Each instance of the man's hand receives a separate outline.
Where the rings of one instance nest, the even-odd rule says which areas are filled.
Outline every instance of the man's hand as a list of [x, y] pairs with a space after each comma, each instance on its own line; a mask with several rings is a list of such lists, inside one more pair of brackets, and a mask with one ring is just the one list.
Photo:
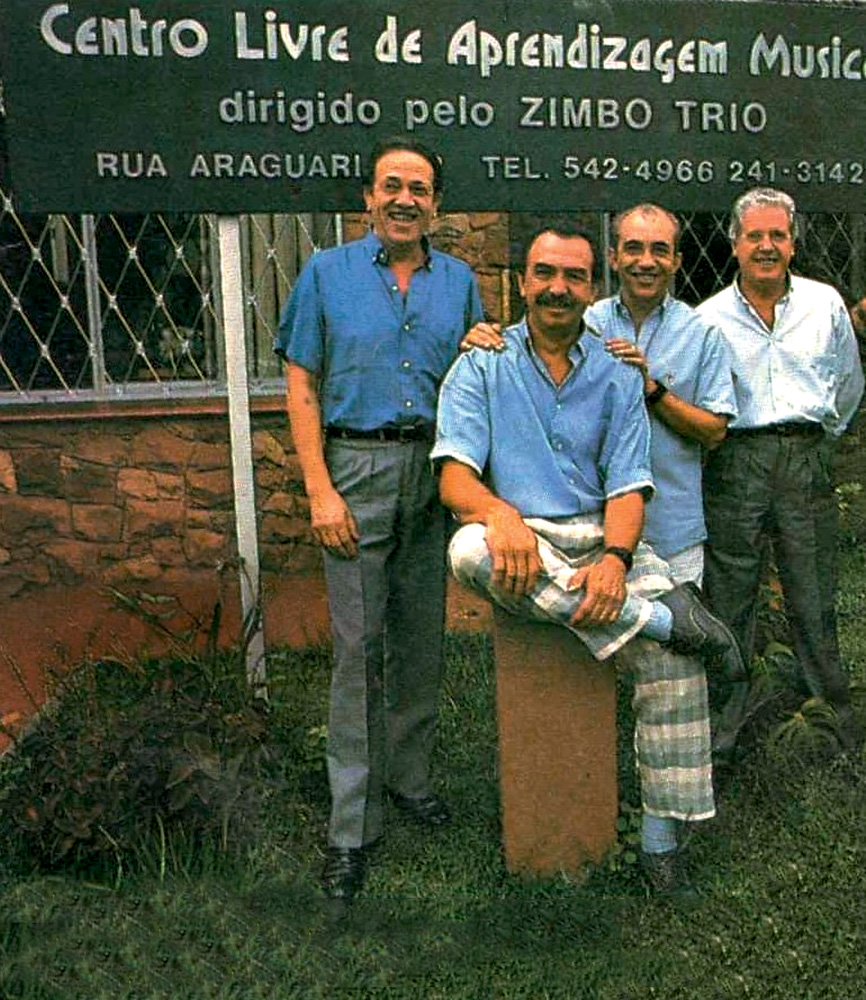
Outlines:
[[585, 596], [571, 620], [572, 624], [589, 627], [613, 624], [618, 618], [626, 598], [626, 571], [623, 562], [614, 554], [605, 554], [599, 562], [582, 567], [576, 572], [569, 582], [568, 590], [585, 589]]
[[360, 536], [356, 522], [348, 506], [335, 489], [310, 497], [311, 526], [315, 539], [333, 555], [348, 559], [356, 558], [359, 553], [358, 543]]
[[649, 380], [648, 363], [646, 357], [636, 344], [626, 339], [610, 339], [605, 341], [605, 349], [609, 353], [623, 362], [639, 369], [644, 378], [645, 392], [647, 389]]
[[462, 339], [459, 346], [460, 351], [466, 351], [474, 347], [479, 347], [485, 350], [501, 351], [505, 345], [505, 341], [501, 334], [501, 324], [495, 323], [480, 322], [471, 328]]
[[519, 597], [531, 592], [535, 585], [542, 567], [536, 537], [515, 509], [504, 507], [489, 514], [486, 523], [486, 542], [492, 556], [492, 586], [508, 595]]

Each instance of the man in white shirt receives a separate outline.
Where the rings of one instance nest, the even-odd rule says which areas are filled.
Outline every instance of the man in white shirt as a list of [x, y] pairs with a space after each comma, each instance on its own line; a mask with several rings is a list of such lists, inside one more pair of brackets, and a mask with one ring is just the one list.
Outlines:
[[[708, 604], [733, 630], [748, 665], [753, 651], [758, 592], [771, 547], [783, 590], [805, 694], [823, 697], [838, 712], [839, 732], [845, 745], [855, 746], [863, 734], [851, 711], [848, 679], [841, 665], [835, 615], [838, 511], [832, 473], [834, 446], [858, 409], [864, 383], [855, 335], [843, 300], [832, 286], [789, 273], [798, 232], [794, 201], [782, 191], [755, 188], [740, 196], [733, 206], [729, 234], [740, 271], [733, 284], [699, 306], [699, 314], [722, 331], [731, 352], [738, 416], [729, 425], [726, 440], [710, 455], [703, 478], [708, 535], [704, 581]], [[742, 689], [732, 699], [743, 705]]]

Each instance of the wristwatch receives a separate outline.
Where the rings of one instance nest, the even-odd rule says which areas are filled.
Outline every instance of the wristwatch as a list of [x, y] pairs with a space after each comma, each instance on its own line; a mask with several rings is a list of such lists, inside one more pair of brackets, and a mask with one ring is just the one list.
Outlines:
[[618, 546], [607, 546], [604, 551], [605, 554], [611, 554], [617, 557], [624, 565], [627, 573], [631, 570], [633, 563], [633, 553], [626, 548]]
[[656, 388], [644, 396], [645, 402], [648, 407], [651, 407], [658, 403], [668, 391], [668, 387], [659, 381], [656, 381]]

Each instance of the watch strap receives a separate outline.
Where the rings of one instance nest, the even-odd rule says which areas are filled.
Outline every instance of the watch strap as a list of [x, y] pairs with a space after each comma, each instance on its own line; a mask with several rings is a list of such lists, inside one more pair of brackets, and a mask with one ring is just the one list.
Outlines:
[[668, 391], [668, 387], [658, 380], [656, 383], [656, 388], [649, 393], [645, 394], [644, 398], [647, 406], [651, 407], [658, 403]]
[[605, 554], [611, 554], [617, 557], [623, 564], [627, 572], [631, 570], [633, 563], [633, 553], [627, 548], [619, 546], [607, 546], [604, 550]]

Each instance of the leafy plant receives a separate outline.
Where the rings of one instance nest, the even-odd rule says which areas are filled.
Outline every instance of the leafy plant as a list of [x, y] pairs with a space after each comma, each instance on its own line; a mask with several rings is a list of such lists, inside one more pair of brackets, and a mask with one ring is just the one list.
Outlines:
[[[162, 871], [173, 837], [204, 844], [225, 855], [246, 843], [267, 788], [262, 773], [269, 756], [268, 707], [251, 692], [244, 670], [243, 644], [224, 653], [217, 650], [214, 639], [220, 615], [216, 609], [201, 653], [196, 650], [197, 637], [170, 635], [171, 656], [143, 661], [102, 660], [85, 662], [60, 679], [52, 701], [23, 732], [13, 736], [13, 746], [0, 765], [0, 836], [5, 842], [7, 860], [46, 870], [70, 865], [114, 870], [118, 878], [135, 853], [147, 853], [146, 842], [154, 846]], [[141, 608], [145, 621], [155, 613], [150, 605]], [[155, 627], [166, 629], [157, 617]]]
[[607, 854], [606, 861], [607, 869], [612, 872], [625, 872], [636, 871], [640, 852], [642, 820], [642, 807], [621, 800], [616, 824], [617, 836], [616, 842]]
[[804, 760], [825, 757], [837, 751], [841, 745], [838, 715], [834, 708], [820, 697], [811, 697], [770, 732], [768, 739], [768, 748], [772, 751], [792, 754]]

